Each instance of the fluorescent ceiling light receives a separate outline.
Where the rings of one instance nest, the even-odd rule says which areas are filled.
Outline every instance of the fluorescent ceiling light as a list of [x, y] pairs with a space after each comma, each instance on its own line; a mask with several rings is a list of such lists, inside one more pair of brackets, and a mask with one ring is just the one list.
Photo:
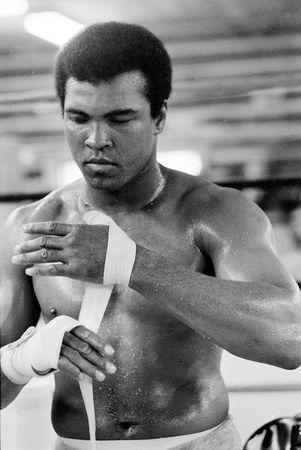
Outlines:
[[31, 13], [25, 16], [24, 21], [24, 27], [26, 31], [36, 36], [61, 47], [66, 42], [74, 35], [83, 28], [83, 25], [68, 18], [60, 13], [54, 12], [45, 12], [41, 13]]
[[0, 3], [0, 17], [5, 17], [18, 15], [22, 15], [26, 13], [28, 11], [29, 7], [27, 0], [1, 0]]
[[203, 165], [201, 155], [199, 151], [195, 150], [173, 150], [175, 151], [158, 152], [158, 161], [163, 165], [172, 169], [178, 170], [193, 175], [199, 175], [202, 169]]

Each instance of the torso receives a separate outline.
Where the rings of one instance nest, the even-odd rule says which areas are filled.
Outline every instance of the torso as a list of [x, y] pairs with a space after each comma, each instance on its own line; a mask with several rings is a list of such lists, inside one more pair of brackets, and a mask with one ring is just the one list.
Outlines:
[[[108, 376], [103, 383], [94, 382], [94, 400], [96, 415], [97, 439], [145, 439], [193, 433], [214, 427], [226, 417], [228, 410], [228, 400], [224, 384], [219, 371], [221, 349], [165, 311], [159, 305], [155, 306], [133, 290], [115, 288], [99, 331], [104, 340], [115, 348], [114, 361], [118, 369], [116, 374]], [[193, 238], [193, 229], [183, 193], [192, 182], [184, 178], [182, 187], [156, 204], [138, 212], [106, 211], [125, 232], [138, 244], [168, 257], [193, 270], [213, 275], [210, 263], [197, 247]], [[78, 383], [60, 372], [56, 376], [56, 386], [53, 403], [52, 418], [55, 430], [61, 436], [88, 440], [88, 428]], [[78, 318], [86, 283], [62, 277], [37, 277], [33, 279], [34, 290], [40, 304], [46, 322], [54, 318], [53, 309], [58, 315], [63, 314]], [[47, 199], [43, 206], [36, 208], [31, 216], [31, 220], [48, 220], [74, 222], [79, 185], [71, 189], [59, 192], [63, 206], [55, 217], [47, 217]]]

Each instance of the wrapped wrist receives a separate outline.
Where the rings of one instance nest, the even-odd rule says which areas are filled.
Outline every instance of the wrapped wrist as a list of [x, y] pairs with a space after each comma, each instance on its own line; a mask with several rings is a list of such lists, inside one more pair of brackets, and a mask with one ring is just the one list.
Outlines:
[[35, 327], [29, 327], [20, 339], [1, 348], [1, 368], [4, 374], [15, 384], [26, 384], [33, 377], [37, 377], [46, 376], [54, 370], [58, 368], [58, 362], [62, 343], [65, 332], [69, 331], [80, 324], [80, 322], [68, 316], [59, 316], [37, 331]]

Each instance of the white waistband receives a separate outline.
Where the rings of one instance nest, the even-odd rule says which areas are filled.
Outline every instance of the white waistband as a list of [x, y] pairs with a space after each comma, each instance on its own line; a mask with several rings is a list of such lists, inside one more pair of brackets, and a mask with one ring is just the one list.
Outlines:
[[[221, 426], [221, 423], [215, 427], [208, 430], [192, 434], [160, 438], [153, 439], [127, 440], [108, 440], [96, 441], [96, 450], [165, 450], [173, 448], [177, 446], [205, 436]], [[90, 444], [90, 440], [80, 440], [60, 437], [61, 442], [72, 449], [79, 450], [87, 450]]]

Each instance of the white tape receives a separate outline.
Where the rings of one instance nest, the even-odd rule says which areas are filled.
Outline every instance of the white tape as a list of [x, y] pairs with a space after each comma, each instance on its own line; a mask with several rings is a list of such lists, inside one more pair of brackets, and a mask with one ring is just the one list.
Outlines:
[[[88, 223], [92, 225], [109, 225], [109, 230], [106, 256], [103, 279], [103, 285], [99, 285], [91, 283], [87, 283], [79, 318], [80, 322], [96, 333], [102, 320], [110, 298], [114, 284], [124, 284], [128, 286], [136, 254], [136, 245], [114, 221], [103, 213], [98, 211], [92, 210], [84, 214], [83, 219]], [[88, 419], [91, 450], [96, 450], [96, 433], [95, 414], [92, 379], [86, 376], [85, 379], [79, 382], [80, 387]]]
[[[33, 369], [40, 371], [57, 368], [58, 361], [64, 333], [81, 324], [96, 333], [102, 320], [109, 301], [114, 284], [129, 284], [136, 253], [136, 245], [112, 219], [101, 212], [92, 210], [84, 214], [83, 219], [90, 224], [109, 225], [109, 231], [106, 258], [104, 270], [104, 285], [98, 285], [91, 283], [86, 283], [86, 288], [78, 321], [67, 316], [58, 316], [37, 332], [33, 326], [17, 341], [1, 349], [2, 355], [2, 371], [16, 384], [26, 384], [33, 376], [37, 376]], [[84, 380], [79, 382], [88, 418], [91, 448], [92, 450], [96, 449], [96, 440], [95, 411], [94, 407], [92, 379], [86, 376]]]
[[134, 241], [130, 239], [124, 231], [109, 217], [99, 211], [91, 210], [84, 214], [83, 219], [90, 224], [94, 224], [109, 225], [109, 230], [108, 239], [105, 263], [103, 279], [103, 284], [105, 285], [122, 284], [128, 286], [136, 256], [136, 245]]
[[[113, 286], [112, 284], [108, 286], [93, 284], [95, 283], [87, 283], [79, 317], [80, 322], [84, 324], [88, 328], [97, 333], [100, 324], [102, 320], [112, 292]], [[85, 407], [88, 420], [89, 431], [91, 450], [96, 450], [96, 429], [95, 414], [92, 379], [86, 375], [85, 377], [79, 384]], [[112, 219], [100, 212], [92, 210], [84, 214], [83, 219], [88, 223], [92, 225], [107, 225], [112, 226]]]
[[128, 286], [129, 284], [132, 271], [136, 255], [136, 244], [127, 236], [125, 232], [112, 221], [109, 228], [109, 233], [106, 257], [104, 272], [103, 283], [106, 285], [115, 284], [122, 284]]

